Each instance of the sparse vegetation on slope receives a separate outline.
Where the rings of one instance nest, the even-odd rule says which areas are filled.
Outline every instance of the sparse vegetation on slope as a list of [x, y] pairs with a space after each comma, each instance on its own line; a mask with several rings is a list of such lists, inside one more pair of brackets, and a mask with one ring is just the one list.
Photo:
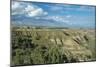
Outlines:
[[43, 64], [60, 63], [65, 63], [74, 62], [87, 61], [91, 61], [96, 59], [95, 57], [96, 54], [95, 47], [96, 49], [95, 44], [95, 31], [93, 30], [83, 30], [77, 29], [79, 30], [72, 29], [74, 30], [70, 29], [43, 29], [27, 28], [12, 28], [12, 37], [11, 35], [12, 42], [11, 40], [12, 44], [12, 62], [11, 60], [12, 65], [20, 65], [37, 64]]

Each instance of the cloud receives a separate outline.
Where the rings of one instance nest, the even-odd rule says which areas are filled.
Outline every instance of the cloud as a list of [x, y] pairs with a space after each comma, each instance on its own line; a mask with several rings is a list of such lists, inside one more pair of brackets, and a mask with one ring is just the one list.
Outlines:
[[29, 17], [38, 16], [45, 15], [45, 13], [42, 8], [36, 8], [32, 6], [28, 5], [25, 9], [25, 12], [27, 12], [27, 14]]
[[68, 19], [72, 17], [69, 15], [67, 16], [48, 16], [44, 18], [41, 19], [52, 20], [53, 20], [59, 23], [69, 23], [71, 21]]
[[30, 3], [20, 2], [12, 2], [12, 15], [23, 15], [29, 17], [41, 16], [46, 15], [49, 13], [45, 11], [41, 8], [37, 6]]
[[70, 15], [65, 16], [68, 18], [69, 18], [73, 17]]

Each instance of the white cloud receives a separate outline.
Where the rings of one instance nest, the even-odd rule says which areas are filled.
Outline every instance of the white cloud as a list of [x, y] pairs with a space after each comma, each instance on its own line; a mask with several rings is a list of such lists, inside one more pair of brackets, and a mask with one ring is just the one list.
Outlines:
[[16, 9], [19, 5], [20, 4], [16, 2], [12, 2], [12, 9]]
[[18, 2], [12, 2], [12, 15], [22, 15], [22, 14], [29, 17], [33, 17], [38, 16], [47, 15], [48, 13], [41, 8], [37, 6], [30, 3]]
[[67, 16], [48, 16], [43, 19], [52, 20], [53, 20], [60, 23], [69, 23], [71, 21], [68, 19], [72, 17], [69, 15]]
[[68, 18], [69, 18], [73, 17], [70, 15], [65, 16]]

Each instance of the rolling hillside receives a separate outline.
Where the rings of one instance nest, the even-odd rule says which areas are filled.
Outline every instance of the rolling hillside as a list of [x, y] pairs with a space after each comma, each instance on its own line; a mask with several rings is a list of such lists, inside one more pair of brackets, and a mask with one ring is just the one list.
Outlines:
[[12, 28], [12, 38], [11, 36], [12, 40], [12, 65], [23, 65], [27, 64], [25, 65], [36, 64], [43, 64], [60, 63], [64, 63], [75, 62], [92, 61], [96, 60], [96, 53], [95, 48], [96, 50], [95, 39], [95, 30], [90, 29], [92, 30], [87, 29], [89, 30], [83, 29], [44, 29], [28, 28]]

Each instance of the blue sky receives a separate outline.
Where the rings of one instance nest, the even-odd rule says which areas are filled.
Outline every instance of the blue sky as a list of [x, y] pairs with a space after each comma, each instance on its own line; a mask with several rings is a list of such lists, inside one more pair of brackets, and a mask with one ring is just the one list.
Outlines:
[[60, 4], [52, 3], [48, 3], [32, 2], [22, 2], [14, 1], [12, 2], [12, 6], [11, 19], [13, 24], [27, 25], [40, 26], [61, 27], [67, 27], [76, 28], [74, 27], [81, 28], [95, 28], [95, 6], [78, 5]]

